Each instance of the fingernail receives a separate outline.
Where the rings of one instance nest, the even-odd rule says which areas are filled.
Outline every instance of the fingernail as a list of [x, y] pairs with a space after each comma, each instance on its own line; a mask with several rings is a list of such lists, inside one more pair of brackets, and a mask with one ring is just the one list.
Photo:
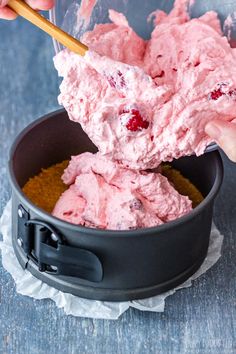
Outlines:
[[8, 0], [0, 0], [0, 8], [6, 6], [8, 2]]
[[217, 140], [219, 139], [221, 135], [221, 131], [218, 126], [217, 126], [213, 123], [208, 123], [205, 128], [205, 132], [212, 138]]

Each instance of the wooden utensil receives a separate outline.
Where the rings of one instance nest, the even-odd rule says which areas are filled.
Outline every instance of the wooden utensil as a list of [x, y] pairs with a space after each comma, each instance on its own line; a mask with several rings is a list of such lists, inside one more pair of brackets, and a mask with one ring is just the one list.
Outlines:
[[24, 18], [47, 33], [54, 38], [59, 42], [72, 51], [82, 56], [88, 51], [88, 47], [59, 28], [46, 19], [23, 1], [19, 0], [10, 0], [8, 3], [8, 7], [15, 11], [16, 13]]

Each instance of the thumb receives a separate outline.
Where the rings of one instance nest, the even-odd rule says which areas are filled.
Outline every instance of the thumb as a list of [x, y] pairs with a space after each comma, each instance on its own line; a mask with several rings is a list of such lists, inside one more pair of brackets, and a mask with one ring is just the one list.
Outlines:
[[205, 130], [206, 134], [208, 135], [218, 143], [218, 144], [224, 151], [230, 159], [234, 162], [236, 162], [236, 124], [231, 122], [219, 120], [215, 120], [210, 122], [206, 125]]

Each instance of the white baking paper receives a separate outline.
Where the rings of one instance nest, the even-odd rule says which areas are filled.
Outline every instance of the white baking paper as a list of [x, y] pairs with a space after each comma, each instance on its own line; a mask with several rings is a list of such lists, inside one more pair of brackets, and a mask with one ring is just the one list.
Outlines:
[[16, 284], [16, 288], [17, 292], [23, 295], [29, 296], [35, 299], [43, 299], [48, 298], [53, 300], [59, 308], [63, 308], [66, 314], [80, 317], [84, 317], [100, 319], [118, 319], [130, 306], [143, 311], [164, 312], [165, 306], [165, 299], [169, 296], [174, 294], [177, 290], [191, 286], [193, 280], [197, 278], [204, 273], [216, 263], [220, 257], [223, 237], [213, 223], [210, 239], [210, 243], [207, 256], [203, 264], [197, 272], [185, 282], [173, 290], [167, 292], [147, 299], [124, 302], [107, 302], [88, 300], [69, 294], [64, 293], [49, 286], [36, 278], [27, 270], [23, 270], [18, 262], [13, 250], [11, 239], [11, 201], [9, 201], [4, 210], [0, 220], [0, 231], [3, 236], [3, 241], [0, 242], [0, 247], [2, 255], [2, 262], [3, 266], [12, 276]]

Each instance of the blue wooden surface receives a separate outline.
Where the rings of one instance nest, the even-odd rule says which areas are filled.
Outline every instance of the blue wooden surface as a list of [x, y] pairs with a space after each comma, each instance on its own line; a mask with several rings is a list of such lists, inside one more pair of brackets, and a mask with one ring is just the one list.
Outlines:
[[[225, 236], [222, 258], [211, 270], [194, 282], [191, 288], [180, 291], [168, 298], [165, 312], [160, 314], [140, 312], [132, 309], [127, 312], [117, 321], [83, 319], [65, 315], [63, 311], [56, 308], [55, 304], [50, 300], [37, 301], [17, 294], [11, 276], [0, 266], [0, 353], [25, 354], [57, 353], [64, 354], [104, 354], [119, 354], [194, 353], [217, 353], [228, 354], [236, 352], [235, 326], [236, 322], [235, 300], [236, 286], [235, 282], [236, 268], [235, 240], [236, 226], [236, 165], [232, 164], [224, 156], [225, 168], [225, 180], [215, 208], [215, 221], [218, 227]], [[57, 108], [58, 78], [52, 62], [53, 50], [51, 39], [20, 19], [14, 22], [0, 22], [0, 214], [10, 196], [10, 189], [6, 169], [9, 147], [18, 132], [36, 118]]]

